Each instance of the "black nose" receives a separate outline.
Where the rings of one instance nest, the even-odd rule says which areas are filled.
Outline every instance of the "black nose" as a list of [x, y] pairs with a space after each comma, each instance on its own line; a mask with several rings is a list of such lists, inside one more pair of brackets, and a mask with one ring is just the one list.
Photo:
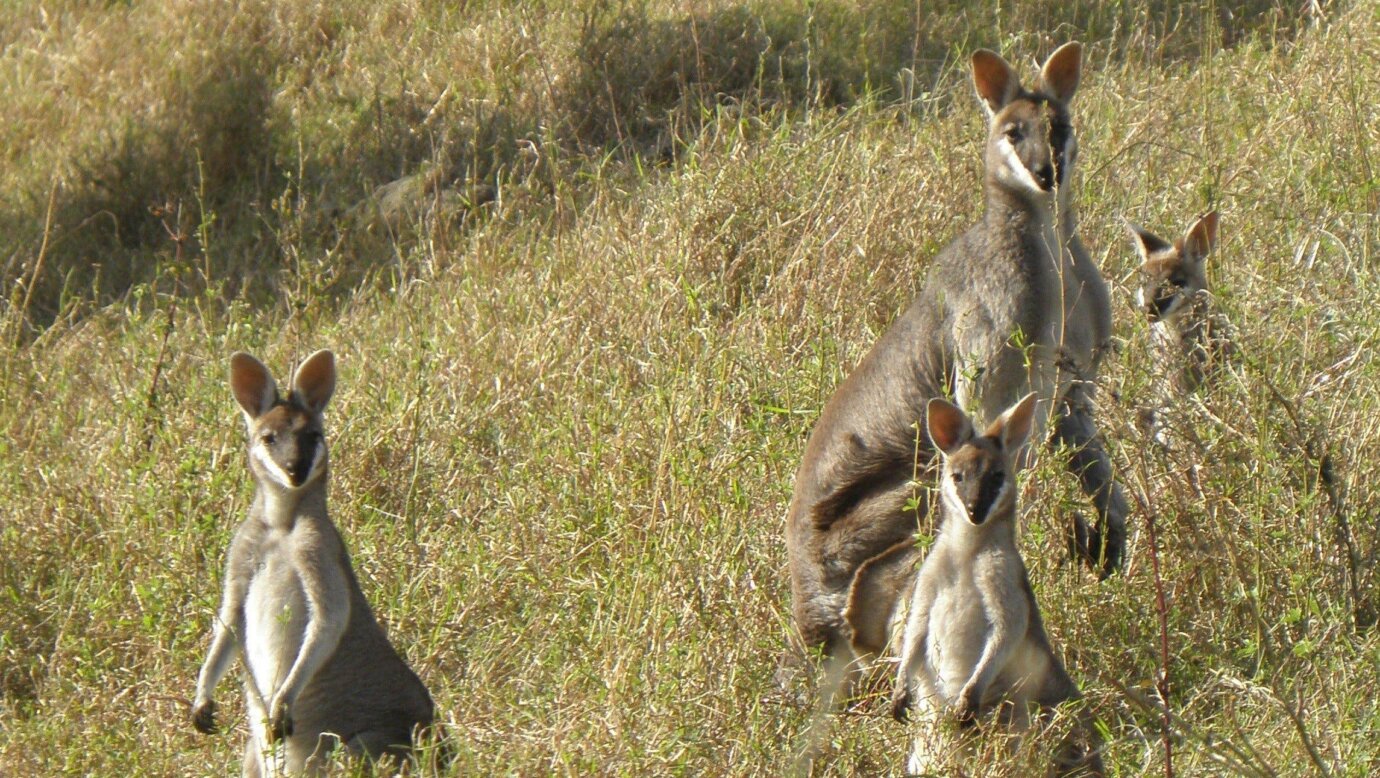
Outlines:
[[310, 473], [311, 467], [310, 462], [303, 462], [295, 465], [289, 472], [289, 476], [294, 486], [301, 486], [307, 479]]
[[1038, 182], [1045, 191], [1049, 191], [1053, 189], [1055, 184], [1055, 172], [1052, 165], [1047, 164], [1039, 167], [1035, 172]]

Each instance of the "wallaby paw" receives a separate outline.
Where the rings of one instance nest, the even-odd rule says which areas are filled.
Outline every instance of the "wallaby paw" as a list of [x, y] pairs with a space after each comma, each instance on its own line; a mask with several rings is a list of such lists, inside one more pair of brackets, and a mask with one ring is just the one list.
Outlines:
[[891, 703], [891, 714], [894, 720], [898, 722], [905, 723], [908, 719], [909, 711], [913, 703], [911, 692], [905, 685], [897, 687], [892, 696]]
[[961, 694], [955, 713], [959, 729], [967, 729], [976, 725], [980, 710], [980, 696], [976, 691], [966, 690]]
[[215, 702], [208, 700], [194, 707], [192, 711], [192, 723], [195, 729], [204, 734], [215, 734], [219, 728], [216, 719], [217, 706]]
[[273, 714], [270, 720], [270, 729], [269, 734], [270, 742], [276, 742], [293, 735], [293, 721], [286, 702], [279, 702], [274, 708]]

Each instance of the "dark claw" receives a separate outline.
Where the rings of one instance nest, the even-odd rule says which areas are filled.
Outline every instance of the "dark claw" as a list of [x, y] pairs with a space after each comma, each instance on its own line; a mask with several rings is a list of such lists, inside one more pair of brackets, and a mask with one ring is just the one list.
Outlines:
[[218, 730], [216, 719], [216, 705], [213, 701], [209, 701], [204, 704], [192, 710], [192, 722], [195, 729], [204, 734], [215, 734]]
[[293, 735], [293, 722], [290, 714], [285, 706], [280, 706], [280, 709], [276, 712], [271, 721], [270, 732], [270, 742], [276, 742], [285, 738]]
[[891, 716], [898, 722], [905, 723], [908, 719], [908, 712], [912, 703], [912, 699], [909, 689], [901, 688], [893, 695], [891, 706]]

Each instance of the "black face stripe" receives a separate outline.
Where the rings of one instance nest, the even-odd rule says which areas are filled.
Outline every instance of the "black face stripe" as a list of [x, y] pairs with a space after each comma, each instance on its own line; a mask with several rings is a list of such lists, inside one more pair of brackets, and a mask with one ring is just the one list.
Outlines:
[[295, 458], [290, 469], [289, 474], [295, 484], [299, 485], [304, 482], [310, 473], [315, 458], [318, 442], [316, 433], [309, 431], [298, 436]]
[[970, 509], [970, 515], [975, 523], [979, 524], [986, 520], [1005, 482], [1006, 476], [1004, 470], [998, 468], [987, 471], [983, 474], [978, 484], [976, 500]]

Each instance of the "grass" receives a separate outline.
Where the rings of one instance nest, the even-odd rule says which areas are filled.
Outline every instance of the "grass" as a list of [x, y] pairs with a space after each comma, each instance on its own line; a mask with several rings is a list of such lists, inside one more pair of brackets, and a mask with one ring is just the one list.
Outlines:
[[[773, 677], [790, 632], [782, 519], [805, 438], [822, 403], [912, 295], [928, 258], [978, 214], [982, 120], [961, 65], [976, 46], [998, 47], [1023, 69], [1070, 37], [1088, 43], [1088, 71], [1076, 103], [1082, 233], [1113, 286], [1120, 349], [1104, 374], [1099, 419], [1136, 510], [1126, 575], [1101, 584], [1063, 562], [1061, 526], [1086, 505], [1050, 453], [1028, 472], [1022, 545], [1051, 635], [1111, 736], [1106, 758], [1118, 776], [1165, 773], [1155, 683], [1162, 664], [1146, 518], [1155, 516], [1168, 636], [1173, 766], [1176, 775], [1369, 775], [1379, 763], [1374, 569], [1380, 505], [1368, 479], [1380, 388], [1371, 360], [1380, 305], [1374, 112], [1380, 43], [1374, 2], [1324, 3], [1316, 17], [1264, 2], [1072, 4], [1024, 0], [982, 5], [881, 2], [526, 4], [192, 2], [90, 3], [68, 1], [0, 10], [1, 149], [0, 306], [0, 774], [193, 775], [234, 771], [241, 731], [207, 739], [190, 728], [187, 706], [217, 598], [222, 553], [251, 496], [225, 363], [234, 349], [253, 351], [283, 377], [292, 361], [326, 345], [340, 356], [341, 384], [327, 418], [333, 450], [332, 509], [387, 630], [433, 691], [457, 756], [447, 774], [780, 774], [790, 767], [814, 714], [809, 678], [780, 689]], [[1223, 239], [1209, 270], [1243, 358], [1185, 410], [1199, 442], [1169, 455], [1155, 452], [1134, 424], [1151, 376], [1144, 324], [1130, 307], [1134, 253], [1116, 216], [1174, 235], [1210, 206], [1223, 210]], [[830, 723], [820, 774], [889, 773], [901, 766], [908, 735], [886, 716], [885, 687]], [[427, 197], [453, 204], [385, 224], [360, 206], [380, 184], [425, 171]], [[238, 689], [227, 681], [218, 694], [229, 721], [242, 721]], [[1322, 454], [1331, 457], [1340, 511], [1318, 478]]]

